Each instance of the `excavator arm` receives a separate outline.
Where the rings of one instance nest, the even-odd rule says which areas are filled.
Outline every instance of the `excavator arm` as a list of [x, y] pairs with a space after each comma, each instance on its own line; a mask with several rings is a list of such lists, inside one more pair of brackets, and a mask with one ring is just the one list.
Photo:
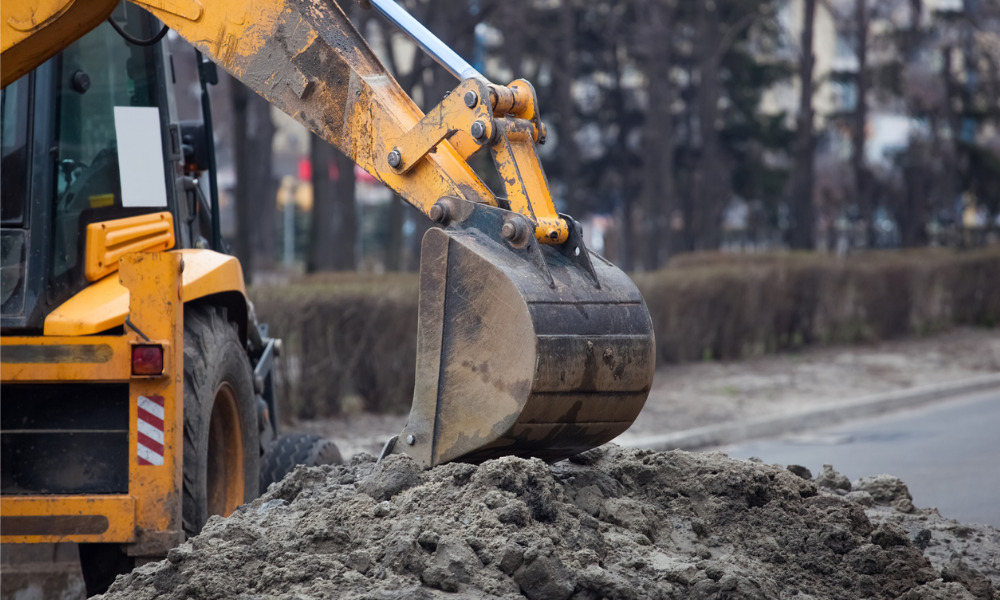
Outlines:
[[[496, 205], [497, 200], [465, 161], [484, 146], [493, 147], [513, 210], [532, 217], [538, 226], [537, 236], [544, 242], [564, 243], [568, 234], [566, 222], [556, 215], [533, 145], [544, 137], [532, 87], [523, 80], [504, 87], [492, 84], [469, 67], [471, 75], [426, 117], [393, 79], [335, 2], [266, 0], [201, 3], [196, 0], [130, 0], [151, 12], [220, 66], [321, 137], [333, 143], [359, 165], [433, 219], [432, 207], [443, 196]], [[108, 18], [117, 1], [40, 0], [25, 3], [3, 0], [1, 68], [4, 87]], [[377, 8], [396, 5], [376, 0]]]
[[[329, 0], [251, 0], [245, 1], [129, 0], [145, 8], [239, 80], [330, 143], [442, 227], [428, 231], [422, 246], [416, 387], [410, 417], [395, 446], [428, 467], [452, 460], [479, 460], [510, 454], [556, 460], [606, 442], [626, 429], [641, 410], [650, 386], [655, 362], [651, 321], [642, 297], [626, 275], [585, 247], [578, 224], [555, 210], [535, 147], [546, 138], [533, 87], [522, 79], [505, 86], [490, 83], [389, 0], [369, 0], [461, 79], [455, 90], [425, 116], [384, 67], [337, 4]], [[115, 3], [38, 0], [26, 3], [3, 0], [2, 65], [4, 85], [100, 22]], [[490, 151], [505, 190], [498, 196], [485, 185], [466, 160], [484, 148]], [[75, 9], [77, 22], [91, 25], [63, 24]]]

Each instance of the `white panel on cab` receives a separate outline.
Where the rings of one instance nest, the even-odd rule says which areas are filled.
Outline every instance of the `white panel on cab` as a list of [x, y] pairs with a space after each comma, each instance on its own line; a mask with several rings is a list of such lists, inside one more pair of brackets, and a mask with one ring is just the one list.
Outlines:
[[167, 205], [162, 138], [160, 123], [159, 109], [155, 107], [135, 107], [115, 106], [114, 111], [122, 194], [122, 207], [163, 207]]

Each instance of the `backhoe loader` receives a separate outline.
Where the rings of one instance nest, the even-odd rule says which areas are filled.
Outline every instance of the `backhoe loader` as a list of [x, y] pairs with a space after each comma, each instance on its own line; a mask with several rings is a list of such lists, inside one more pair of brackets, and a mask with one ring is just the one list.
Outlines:
[[[227, 514], [256, 495], [262, 436], [272, 434], [276, 404], [267, 390], [274, 345], [253, 319], [238, 261], [219, 252], [217, 201], [206, 202], [195, 179], [214, 170], [202, 157], [212, 125], [176, 123], [169, 58], [157, 42], [170, 27], [206, 57], [340, 150], [438, 225], [425, 234], [421, 250], [416, 383], [409, 421], [382, 453], [406, 452], [426, 468], [453, 460], [476, 462], [507, 454], [556, 461], [607, 442], [628, 428], [644, 405], [655, 367], [652, 325], [644, 301], [629, 277], [584, 246], [580, 227], [571, 217], [556, 212], [536, 150], [546, 139], [533, 87], [522, 79], [503, 86], [490, 82], [390, 0], [361, 2], [382, 13], [460, 80], [456, 88], [425, 115], [395, 81], [333, 0], [131, 0], [131, 5], [109, 0], [2, 0], [3, 265], [2, 364], [2, 475], [0, 533], [3, 542], [111, 544], [133, 559], [153, 560], [200, 529], [210, 514]], [[491, 191], [469, 165], [470, 157], [488, 151], [504, 189]], [[113, 572], [106, 559], [90, 568]]]

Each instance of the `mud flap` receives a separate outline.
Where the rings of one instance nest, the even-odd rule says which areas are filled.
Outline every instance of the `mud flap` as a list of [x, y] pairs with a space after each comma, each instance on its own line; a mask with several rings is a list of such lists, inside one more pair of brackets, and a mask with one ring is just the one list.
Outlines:
[[430, 229], [422, 241], [416, 383], [411, 414], [393, 450], [411, 455], [427, 468], [454, 460], [477, 462], [504, 455], [531, 456], [552, 462], [605, 443], [626, 430], [640, 412], [650, 389], [655, 363], [653, 330], [647, 307], [633, 282], [618, 268], [586, 249], [575, 224], [567, 242], [558, 246], [539, 244], [532, 238], [514, 246], [500, 235], [504, 222], [520, 217], [506, 210], [455, 200], [450, 211], [454, 221], [445, 229]]

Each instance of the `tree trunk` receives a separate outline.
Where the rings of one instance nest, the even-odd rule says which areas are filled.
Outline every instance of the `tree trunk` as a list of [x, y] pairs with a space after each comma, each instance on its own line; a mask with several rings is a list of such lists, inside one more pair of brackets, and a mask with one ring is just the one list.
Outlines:
[[867, 54], [869, 19], [868, 15], [867, 0], [856, 0], [856, 23], [858, 71], [856, 82], [856, 104], [852, 126], [852, 147], [851, 166], [854, 178], [855, 201], [866, 224], [869, 246], [872, 245], [874, 234], [874, 208], [871, 195], [871, 178], [865, 164], [865, 142], [867, 115], [868, 68]]
[[801, 87], [795, 149], [795, 169], [792, 175], [790, 189], [790, 196], [793, 219], [790, 241], [791, 248], [809, 250], [814, 249], [814, 238], [815, 218], [813, 197], [814, 185], [814, 153], [815, 147], [813, 125], [813, 98], [814, 90], [813, 73], [815, 60], [813, 50], [814, 21], [816, 0], [804, 0], [804, 17], [801, 38], [799, 73]]
[[[932, 142], [911, 141], [906, 152], [906, 159], [903, 169], [903, 192], [895, 206], [895, 217], [899, 225], [901, 246], [906, 247], [924, 246], [928, 240], [925, 226], [928, 221], [931, 199], [938, 169], [938, 160], [929, 160], [934, 155], [931, 149], [937, 146], [937, 132], [933, 130], [935, 120], [931, 118], [932, 128]], [[923, 10], [923, 0], [910, 0], [910, 20], [909, 27], [902, 39], [904, 64], [916, 60], [921, 38], [921, 17]], [[918, 103], [911, 102], [908, 108], [909, 114], [919, 115], [923, 107]]]
[[625, 39], [621, 21], [616, 19], [613, 26], [616, 30], [610, 41], [610, 74], [614, 82], [614, 87], [609, 93], [612, 110], [608, 115], [614, 115], [619, 121], [614, 143], [609, 158], [614, 176], [609, 179], [610, 192], [620, 200], [621, 217], [618, 221], [621, 233], [618, 257], [616, 261], [622, 270], [631, 271], [635, 267], [634, 203], [630, 182], [632, 178], [629, 167], [626, 135], [628, 131], [625, 121], [626, 108], [622, 69], [617, 53], [618, 40]]
[[313, 191], [313, 207], [306, 263], [306, 271], [310, 273], [329, 270], [348, 271], [356, 269], [357, 212], [355, 202], [355, 188], [354, 163], [334, 147], [314, 134], [310, 139], [311, 180]]
[[643, 35], [638, 36], [644, 48], [648, 48], [645, 64], [648, 104], [642, 129], [643, 141], [642, 203], [644, 216], [642, 228], [637, 233], [639, 250], [636, 255], [643, 268], [649, 271], [657, 269], [669, 255], [671, 238], [670, 217], [675, 208], [674, 155], [675, 146], [672, 108], [673, 90], [670, 79], [670, 71], [673, 65], [672, 35], [675, 7], [659, 0], [651, 0], [646, 3], [642, 21], [644, 29]]
[[334, 249], [334, 269], [340, 271], [352, 271], [357, 269], [357, 260], [356, 247], [359, 227], [356, 202], [356, 180], [354, 172], [354, 162], [338, 150], [334, 152], [334, 158], [335, 172], [338, 176], [334, 186], [334, 226], [336, 231]]
[[[683, 130], [686, 134], [683, 145], [686, 157], [679, 173], [683, 174], [684, 189], [678, 196], [681, 205], [682, 223], [681, 231], [682, 242], [681, 251], [693, 251], [695, 244], [695, 230], [693, 225], [695, 216], [695, 196], [697, 191], [696, 176], [696, 168], [698, 160], [694, 155], [694, 150], [699, 142], [696, 133], [697, 119], [694, 111], [688, 101], [682, 113], [684, 124]], [[692, 60], [688, 65], [686, 73], [688, 81], [694, 82], [697, 70]]]
[[692, 222], [686, 225], [693, 230], [688, 237], [691, 250], [718, 248], [720, 240], [719, 218], [730, 193], [730, 178], [728, 165], [719, 141], [715, 125], [719, 115], [720, 84], [719, 79], [719, 64], [726, 49], [719, 46], [722, 37], [718, 14], [711, 4], [703, 3], [699, 11], [699, 29], [701, 41], [699, 45], [698, 67], [699, 79], [695, 106], [700, 142], [700, 153], [693, 175], [692, 193], [694, 205]]
[[911, 143], [907, 149], [906, 160], [903, 171], [903, 193], [896, 216], [900, 231], [902, 247], [915, 247], [924, 245], [928, 242], [925, 226], [928, 221], [928, 213], [930, 201], [929, 195], [934, 185], [935, 159], [929, 150], [934, 144], [922, 141]]
[[404, 242], [403, 227], [406, 207], [405, 202], [400, 196], [394, 195], [389, 204], [388, 225], [387, 239], [384, 258], [386, 270], [392, 272], [398, 271], [402, 268], [403, 248]]
[[556, 106], [549, 109], [558, 134], [558, 148], [557, 159], [565, 190], [566, 209], [569, 214], [582, 215], [583, 199], [580, 194], [579, 175], [581, 157], [575, 136], [579, 128], [579, 121], [576, 114], [576, 105], [572, 95], [572, 88], [577, 71], [574, 40], [576, 27], [573, 1], [564, 1], [559, 6], [557, 30], [549, 40], [554, 67], [552, 71], [554, 95]]
[[336, 218], [334, 185], [330, 177], [331, 166], [337, 151], [335, 147], [313, 134], [310, 138], [310, 153], [312, 196], [312, 210], [305, 269], [307, 273], [336, 270], [335, 252]]
[[230, 86], [230, 96], [233, 108], [234, 130], [234, 152], [236, 176], [235, 200], [236, 226], [235, 254], [241, 261], [246, 282], [251, 283], [255, 270], [273, 268], [275, 252], [275, 203], [277, 188], [272, 172], [272, 159], [271, 152], [274, 127], [270, 114], [270, 104], [238, 81], [233, 80]]

